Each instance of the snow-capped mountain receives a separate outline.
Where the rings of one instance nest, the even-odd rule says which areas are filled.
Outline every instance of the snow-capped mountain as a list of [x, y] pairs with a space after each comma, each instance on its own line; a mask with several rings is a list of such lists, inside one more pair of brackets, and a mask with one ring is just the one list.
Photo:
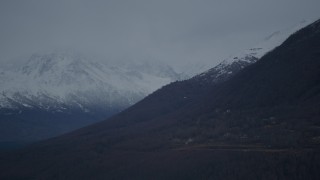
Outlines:
[[235, 74], [245, 67], [259, 60], [264, 55], [283, 43], [289, 36], [311, 23], [313, 21], [306, 21], [304, 20], [294, 26], [285, 29], [280, 31], [276, 31], [255, 46], [251, 48], [236, 54], [224, 60], [219, 64], [213, 68], [210, 69], [194, 77], [194, 78], [199, 79], [206, 82], [213, 83], [223, 81]]
[[[131, 105], [150, 93], [162, 86], [180, 78], [169, 66], [157, 64], [134, 64], [130, 66], [123, 67], [107, 63], [95, 62], [87, 59], [83, 56], [77, 54], [63, 53], [54, 53], [45, 55], [33, 55], [23, 66], [0, 72], [0, 81], [1, 85], [0, 90], [1, 94], [0, 108], [10, 108], [14, 109], [21, 105], [28, 108], [34, 108], [59, 110], [63, 110], [65, 105], [79, 107], [86, 111], [88, 105], [95, 105], [102, 104], [106, 107], [126, 106]], [[57, 109], [47, 103], [61, 104], [63, 109]], [[18, 97], [23, 95], [23, 99]]]
[[[52, 119], [52, 123], [57, 124], [62, 123], [61, 127], [66, 131], [70, 129], [64, 127], [62, 122], [51, 117], [57, 116], [61, 119], [69, 118], [68, 123], [73, 120], [72, 128], [76, 128], [88, 124], [104, 119], [130, 106], [162, 86], [180, 79], [179, 75], [169, 66], [156, 62], [135, 61], [129, 64], [95, 60], [89, 59], [84, 55], [66, 51], [67, 52], [56, 52], [48, 54], [33, 54], [26, 62], [16, 66], [0, 71], [0, 124], [9, 119], [13, 123], [19, 124], [18, 119], [22, 119], [27, 125], [30, 118], [38, 123], [42, 120], [47, 123], [47, 118]], [[75, 119], [71, 114], [77, 114]], [[26, 127], [23, 131], [28, 131]], [[5, 136], [1, 136], [3, 141]]]

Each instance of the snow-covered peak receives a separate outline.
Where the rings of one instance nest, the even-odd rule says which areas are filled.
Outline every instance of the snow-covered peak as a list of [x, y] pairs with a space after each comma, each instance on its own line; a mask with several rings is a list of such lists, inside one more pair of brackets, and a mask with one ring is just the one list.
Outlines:
[[130, 64], [118, 64], [107, 61], [96, 60], [87, 58], [85, 55], [72, 52], [56, 52], [47, 54], [34, 54], [25, 62], [13, 68], [0, 72], [0, 81], [1, 85], [0, 90], [0, 105], [5, 106], [14, 101], [23, 103], [16, 99], [17, 95], [24, 97], [29, 102], [23, 102], [26, 106], [36, 102], [30, 99], [36, 99], [40, 96], [56, 100], [68, 104], [76, 102], [84, 107], [88, 103], [92, 104], [96, 103], [105, 104], [109, 106], [122, 104], [125, 107], [135, 102], [164, 85], [180, 79], [178, 74], [174, 72], [172, 68], [167, 65], [159, 64], [141, 64], [130, 62]]
[[0, 120], [2, 120], [3, 127], [9, 127], [14, 130], [8, 134], [3, 130], [0, 140], [36, 140], [51, 137], [107, 118], [119, 112], [132, 105], [157, 89], [169, 83], [180, 79], [178, 74], [168, 65], [152, 61], [145, 63], [138, 61], [123, 61], [121, 62], [106, 60], [100, 57], [75, 53], [74, 51], [55, 51], [55, 52], [43, 54], [35, 54], [25, 60], [17, 60], [18, 63], [13, 63], [0, 70]]
[[283, 43], [288, 37], [309, 24], [311, 21], [304, 20], [297, 24], [291, 27], [278, 31], [276, 31], [270, 35], [265, 38], [259, 43], [253, 47], [249, 49], [240, 52], [229, 57], [224, 60], [219, 64], [213, 68], [206, 71], [196, 76], [195, 78], [201, 78], [201, 79], [205, 78], [205, 81], [215, 82], [219, 81], [224, 80], [231, 75], [239, 71], [248, 65], [254, 63], [266, 54]]
[[[267, 53], [271, 51], [275, 48], [282, 44], [288, 37], [296, 32], [310, 23], [312, 22], [304, 20], [299, 23], [295, 25], [288, 28], [286, 28], [282, 30], [273, 32], [272, 34], [264, 38], [263, 40], [253, 47], [244, 51], [238, 53], [228, 58], [223, 62], [225, 63], [231, 63], [240, 59], [243, 57], [253, 56], [259, 59]], [[243, 59], [246, 60], [246, 58]]]
[[255, 46], [256, 50], [249, 49], [249, 51], [247, 50], [248, 53], [250, 53], [256, 57], [260, 59], [264, 55], [283, 43], [288, 37], [301, 29], [311, 23], [311, 21], [304, 20], [299, 23], [295, 25], [288, 28], [286, 28], [280, 31], [277, 31], [273, 33], [269, 36], [264, 39], [265, 40], [259, 43]]

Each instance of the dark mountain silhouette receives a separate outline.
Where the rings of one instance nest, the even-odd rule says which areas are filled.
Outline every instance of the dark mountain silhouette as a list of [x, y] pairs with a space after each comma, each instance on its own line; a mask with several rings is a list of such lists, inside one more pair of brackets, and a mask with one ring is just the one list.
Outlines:
[[320, 179], [320, 173], [320, 110], [320, 20], [290, 36], [283, 44], [263, 57], [256, 63], [251, 65], [223, 81], [217, 83], [196, 77], [186, 81], [173, 83], [160, 89], [130, 108], [106, 121], [84, 128], [63, 136], [39, 143], [16, 152], [2, 154], [0, 161], [1, 179], [186, 179]]

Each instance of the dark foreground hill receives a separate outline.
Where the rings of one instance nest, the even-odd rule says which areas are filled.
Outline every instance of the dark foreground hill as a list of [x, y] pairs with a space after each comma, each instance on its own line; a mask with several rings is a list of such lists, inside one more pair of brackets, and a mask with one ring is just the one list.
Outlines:
[[39, 143], [19, 151], [1, 155], [0, 164], [1, 173], [0, 179], [250, 179], [320, 179], [320, 40], [320, 20], [294, 34], [280, 46], [265, 56], [255, 64], [249, 66], [226, 81], [218, 83], [209, 83], [198, 78], [171, 84], [157, 91], [132, 107], [108, 120], [79, 130], [63, 136]]

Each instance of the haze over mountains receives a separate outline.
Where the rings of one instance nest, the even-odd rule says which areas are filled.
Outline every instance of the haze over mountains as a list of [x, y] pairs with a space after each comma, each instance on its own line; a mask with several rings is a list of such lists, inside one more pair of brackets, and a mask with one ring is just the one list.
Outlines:
[[188, 80], [172, 83], [158, 90], [131, 107], [107, 120], [59, 137], [33, 145], [20, 151], [2, 155], [0, 159], [1, 177], [5, 179], [13, 178], [42, 179], [200, 179], [319, 179], [320, 158], [319, 154], [320, 84], [320, 22], [319, 20], [293, 34], [278, 47], [265, 55], [258, 61], [254, 58], [250, 60], [244, 59], [246, 67], [235, 65], [239, 71], [226, 71], [230, 75], [215, 82], [215, 78], [222, 76], [216, 74], [214, 69]]
[[[69, 50], [60, 51], [44, 54], [34, 54], [25, 61], [4, 68], [0, 73], [0, 95], [1, 137], [0, 141], [4, 142], [19, 141], [32, 141], [51, 137], [104, 119], [132, 105], [162, 86], [178, 80], [187, 79], [210, 68], [204, 65], [191, 65], [182, 70], [178, 71], [168, 65], [149, 58], [132, 61], [104, 61], [94, 56], [90, 56]], [[215, 67], [195, 77], [207, 81], [216, 82], [224, 80], [250, 64], [255, 62], [268, 52], [279, 45], [291, 34], [307, 24], [307, 21], [302, 21], [296, 25], [274, 33], [253, 47], [226, 59]]]
[[[57, 51], [50, 54], [35, 54], [28, 59], [25, 63], [19, 64], [2, 71], [1, 76], [1, 99], [2, 131], [1, 141], [27, 141], [41, 139], [56, 135], [101, 120], [118, 112], [128, 107], [163, 85], [192, 76], [204, 70], [208, 66], [201, 66], [195, 69], [189, 70], [183, 73], [178, 73], [170, 67], [155, 61], [138, 61], [122, 62], [112, 61], [108, 62], [98, 61], [91, 57], [89, 58], [84, 55], [70, 51]], [[250, 49], [229, 58], [225, 60], [220, 64], [207, 72], [211, 74], [210, 81], [218, 81], [226, 78], [250, 64], [258, 60], [261, 56], [280, 44], [285, 38], [308, 23], [304, 21], [295, 26], [272, 34], [256, 46]], [[201, 78], [202, 74], [197, 77]]]

